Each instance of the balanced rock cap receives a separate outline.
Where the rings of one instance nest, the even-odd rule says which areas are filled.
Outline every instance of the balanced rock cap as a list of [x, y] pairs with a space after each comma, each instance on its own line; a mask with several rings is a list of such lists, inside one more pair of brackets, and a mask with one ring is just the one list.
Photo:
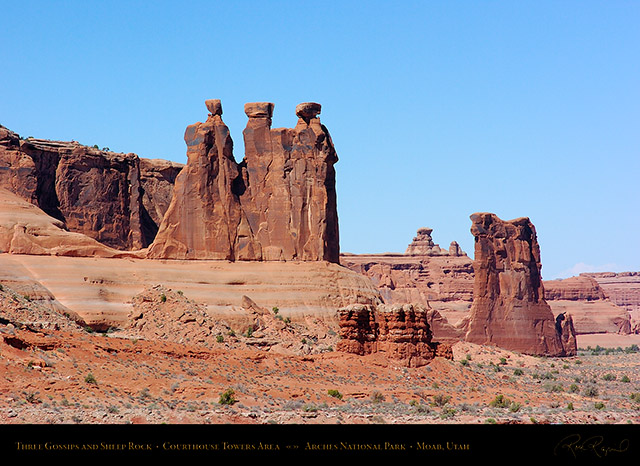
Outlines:
[[309, 102], [304, 103], [296, 105], [296, 115], [301, 118], [309, 119], [314, 118], [321, 113], [321, 106], [319, 103]]
[[255, 102], [253, 103], [246, 103], [244, 107], [245, 114], [250, 118], [271, 118], [273, 114], [274, 104], [267, 102]]
[[222, 111], [221, 100], [219, 99], [209, 99], [205, 101], [205, 104], [207, 108], [212, 115], [222, 115]]

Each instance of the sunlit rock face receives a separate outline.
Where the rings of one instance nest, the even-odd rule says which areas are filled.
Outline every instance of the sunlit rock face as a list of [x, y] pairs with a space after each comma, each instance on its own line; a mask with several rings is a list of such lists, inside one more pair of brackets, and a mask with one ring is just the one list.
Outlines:
[[528, 354], [556, 356], [572, 355], [577, 351], [571, 316], [563, 316], [564, 320], [556, 321], [550, 307], [544, 299], [544, 290], [540, 272], [541, 268], [540, 251], [535, 228], [527, 217], [504, 222], [492, 213], [476, 213], [471, 216], [472, 223], [471, 232], [475, 238], [474, 285], [474, 295], [466, 338], [470, 342], [486, 345], [493, 345]]
[[239, 164], [233, 158], [233, 144], [227, 127], [222, 120], [222, 107], [217, 99], [206, 101], [210, 113], [205, 123], [190, 125], [185, 132], [188, 160], [187, 164], [177, 177], [172, 200], [148, 256], [154, 258], [246, 260], [253, 261], [318, 261], [339, 262], [339, 240], [334, 165], [338, 160], [330, 135], [317, 116], [321, 107], [315, 103], [300, 104], [296, 109], [298, 122], [295, 128], [271, 128], [274, 104], [267, 102], [247, 103], [244, 108], [249, 120], [244, 131], [245, 157]]

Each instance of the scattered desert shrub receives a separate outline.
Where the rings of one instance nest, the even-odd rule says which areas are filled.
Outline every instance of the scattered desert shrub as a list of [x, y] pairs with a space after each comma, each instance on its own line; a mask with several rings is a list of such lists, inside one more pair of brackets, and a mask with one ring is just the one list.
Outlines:
[[160, 296], [160, 301], [164, 303], [165, 301], [166, 303], [167, 298], [165, 294], [163, 292]]
[[440, 417], [442, 419], [449, 419], [453, 418], [457, 413], [457, 410], [451, 407], [446, 407], [446, 406], [442, 408], [442, 409]]
[[567, 410], [572, 410], [570, 411], [574, 410], [574, 407], [572, 402], [569, 402], [567, 406]]
[[590, 397], [594, 397], [598, 396], [598, 388], [592, 385], [589, 385], [583, 389], [583, 395], [586, 396]]
[[438, 394], [433, 396], [432, 405], [434, 406], [443, 407], [451, 400], [451, 396], [444, 395], [442, 394]]
[[97, 385], [97, 381], [93, 374], [91, 373], [89, 373], [84, 379], [86, 383]]
[[223, 343], [224, 341], [224, 336], [222, 335], [217, 335], [216, 339], [217, 343]]
[[575, 393], [579, 392], [579, 388], [577, 384], [571, 384], [569, 388], [569, 392], [571, 393]]
[[640, 392], [635, 392], [630, 395], [630, 399], [636, 402], [636, 403], [640, 403]]
[[519, 376], [523, 375], [523, 373], [524, 373], [522, 369], [516, 368], [514, 371], [514, 375]]
[[603, 380], [608, 381], [612, 381], [616, 380], [616, 376], [614, 374], [608, 373], [602, 377]]
[[38, 392], [28, 392], [30, 393], [25, 393], [25, 397], [26, 401], [32, 404], [36, 404], [41, 403], [41, 400], [38, 398], [37, 393]]
[[621, 378], [621, 382], [626, 383], [630, 383], [630, 380], [628, 376], [626, 375], [625, 375]]
[[605, 408], [605, 406], [603, 402], [596, 402], [594, 405], [595, 408], [599, 410], [601, 410]]
[[328, 392], [329, 395], [333, 397], [338, 399], [342, 399], [343, 397], [343, 396], [338, 390], [334, 389], [329, 389]]
[[552, 393], [556, 393], [563, 392], [564, 390], [561, 384], [545, 384], [545, 389], [550, 392]]
[[226, 391], [221, 394], [218, 403], [222, 405], [231, 405], [237, 402], [237, 400], [235, 397], [235, 393], [233, 389], [227, 389]]
[[501, 408], [508, 408], [511, 404], [511, 400], [505, 397], [501, 394], [498, 394], [489, 404], [490, 407]]
[[[384, 395], [380, 392], [378, 391], [374, 391], [371, 395], [371, 399], [373, 403], [380, 403], [384, 401], [385, 399]], [[411, 402], [415, 402], [415, 400], [411, 400]]]

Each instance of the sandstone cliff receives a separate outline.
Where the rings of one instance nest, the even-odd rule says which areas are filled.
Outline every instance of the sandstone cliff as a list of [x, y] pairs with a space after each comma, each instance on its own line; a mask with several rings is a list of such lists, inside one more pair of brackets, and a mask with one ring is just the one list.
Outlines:
[[337, 158], [329, 133], [319, 121], [320, 105], [313, 103], [300, 104], [297, 108], [298, 122], [294, 129], [271, 129], [273, 103], [249, 103], [244, 106], [249, 119], [244, 134], [246, 156], [240, 164], [233, 159], [233, 144], [227, 127], [222, 120], [222, 108], [219, 100], [213, 99], [206, 102], [210, 113], [205, 123], [197, 123], [188, 127], [185, 134], [189, 162], [176, 179], [173, 197], [148, 256], [152, 258], [287, 261], [320, 261], [339, 262], [339, 244], [334, 165]]
[[[0, 127], [0, 187], [39, 207], [44, 213], [61, 222], [62, 228], [91, 238], [108, 247], [119, 250], [133, 250], [148, 247], [155, 235], [154, 216], [167, 209], [153, 203], [158, 196], [152, 195], [172, 184], [171, 175], [160, 181], [152, 176], [145, 177], [141, 172], [141, 159], [135, 154], [116, 153], [82, 145], [76, 142], [54, 141], [31, 138], [24, 139], [4, 127]], [[153, 163], [144, 161], [145, 173], [153, 172]], [[180, 169], [176, 163], [173, 169]]]
[[534, 225], [526, 218], [504, 221], [489, 213], [476, 213], [471, 216], [472, 224], [471, 231], [475, 238], [474, 287], [474, 299], [471, 309], [466, 340], [473, 343], [496, 346], [529, 354], [556, 356], [572, 355], [576, 353], [575, 335], [571, 335], [572, 323], [571, 315], [556, 323], [550, 307], [544, 299], [544, 290], [540, 272], [541, 267], [540, 252]]

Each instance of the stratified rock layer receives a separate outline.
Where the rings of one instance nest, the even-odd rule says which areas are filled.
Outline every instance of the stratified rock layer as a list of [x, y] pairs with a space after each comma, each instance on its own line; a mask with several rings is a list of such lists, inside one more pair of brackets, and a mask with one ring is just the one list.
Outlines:
[[245, 112], [249, 118], [244, 134], [245, 158], [239, 165], [233, 158], [233, 144], [227, 127], [221, 119], [222, 109], [218, 100], [207, 100], [207, 106], [212, 112], [205, 123], [197, 123], [188, 127], [185, 134], [189, 162], [176, 179], [173, 198], [149, 252], [150, 258], [189, 259], [214, 259], [264, 261], [318, 261], [339, 262], [339, 243], [334, 164], [337, 158], [329, 133], [317, 117], [320, 110], [319, 104], [309, 103], [298, 105], [299, 120], [295, 128], [270, 128], [274, 104], [266, 102], [249, 103], [245, 105]]
[[409, 367], [418, 367], [426, 364], [436, 356], [451, 357], [450, 346], [432, 342], [432, 334], [429, 324], [431, 310], [409, 304], [388, 306], [382, 305], [378, 306], [357, 304], [345, 307], [338, 311], [341, 338], [337, 346], [338, 351], [364, 355], [378, 353], [383, 353], [389, 358]]
[[475, 238], [474, 294], [466, 340], [478, 344], [493, 345], [527, 354], [559, 356], [576, 354], [575, 331], [572, 336], [572, 319], [568, 315], [556, 326], [551, 308], [544, 299], [544, 290], [540, 272], [541, 268], [540, 253], [535, 227], [527, 217], [504, 222], [492, 213], [476, 213], [471, 216], [472, 224], [471, 231]]
[[[0, 187], [38, 207], [46, 214], [62, 223], [62, 228], [87, 236], [111, 248], [119, 250], [131, 250], [144, 248], [151, 243], [157, 230], [158, 211], [167, 210], [155, 205], [151, 193], [161, 190], [160, 186], [172, 185], [171, 175], [148, 184], [142, 173], [141, 160], [136, 154], [116, 153], [82, 145], [76, 142], [54, 141], [32, 138], [22, 139], [15, 133], [0, 126]], [[153, 162], [143, 162], [145, 173], [155, 169]], [[84, 254], [80, 248], [77, 254]], [[180, 170], [176, 163], [174, 169]]]

